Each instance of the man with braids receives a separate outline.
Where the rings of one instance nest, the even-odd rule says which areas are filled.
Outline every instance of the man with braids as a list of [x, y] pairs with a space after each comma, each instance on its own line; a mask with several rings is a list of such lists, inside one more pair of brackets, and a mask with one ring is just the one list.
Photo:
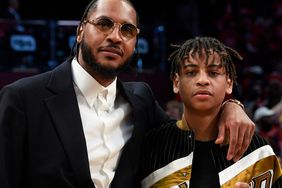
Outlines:
[[[77, 30], [76, 42], [71, 55], [66, 61], [51, 71], [17, 81], [3, 88], [0, 95], [0, 188], [18, 188], [22, 187], [35, 188], [104, 188], [108, 187], [117, 188], [135, 188], [138, 179], [136, 175], [140, 159], [141, 140], [145, 132], [170, 120], [155, 100], [150, 88], [144, 82], [123, 82], [117, 78], [118, 73], [128, 66], [134, 52], [139, 31], [137, 13], [129, 0], [94, 0], [87, 6]], [[232, 146], [227, 156], [228, 159], [238, 159], [246, 149], [254, 132], [254, 124], [239, 105], [229, 101], [223, 108], [219, 137], [217, 142], [223, 142], [227, 137]]]
[[173, 82], [173, 91], [179, 94], [184, 104], [184, 112], [182, 120], [170, 122], [152, 130], [146, 134], [142, 151], [140, 170], [140, 178], [142, 181], [142, 187], [160, 188], [182, 188], [186, 187], [199, 188], [215, 188], [220, 187], [224, 188], [245, 187], [262, 187], [267, 188], [282, 187], [282, 175], [279, 161], [269, 144], [261, 137], [255, 133], [247, 150], [238, 162], [228, 161], [225, 157], [229, 146], [221, 146], [214, 143], [218, 133], [218, 128], [219, 116], [224, 98], [232, 93], [233, 84], [236, 84], [236, 71], [233, 59], [243, 60], [238, 52], [226, 46], [216, 39], [208, 37], [198, 37], [188, 40], [180, 46], [175, 46], [176, 50], [172, 53], [169, 59], [172, 63], [171, 72], [171, 78]]

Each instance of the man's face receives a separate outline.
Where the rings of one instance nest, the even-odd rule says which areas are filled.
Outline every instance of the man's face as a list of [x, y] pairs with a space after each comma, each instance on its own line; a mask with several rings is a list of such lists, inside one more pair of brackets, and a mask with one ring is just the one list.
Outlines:
[[109, 19], [116, 23], [112, 32], [106, 33], [100, 30], [94, 25], [90, 23], [86, 22], [82, 25], [78, 32], [77, 41], [80, 45], [80, 51], [79, 56], [83, 59], [79, 59], [79, 63], [89, 72], [89, 70], [99, 74], [102, 76], [108, 77], [110, 78], [116, 76], [119, 70], [125, 67], [130, 59], [133, 53], [136, 42], [136, 36], [132, 38], [125, 40], [120, 31], [120, 24], [129, 23], [136, 26], [136, 12], [130, 5], [123, 1], [117, 0], [99, 0], [97, 3], [97, 8], [90, 13], [87, 20], [97, 22], [97, 20], [104, 19], [104, 18]]
[[213, 53], [207, 57], [204, 51], [201, 56], [197, 53], [193, 56], [189, 52], [187, 59], [183, 60], [179, 75], [175, 76], [174, 83], [174, 92], [179, 93], [187, 109], [202, 110], [213, 110], [216, 108], [220, 108], [222, 102], [226, 94], [232, 94], [232, 81], [228, 78], [227, 78], [225, 70], [221, 63], [220, 57], [217, 53]]

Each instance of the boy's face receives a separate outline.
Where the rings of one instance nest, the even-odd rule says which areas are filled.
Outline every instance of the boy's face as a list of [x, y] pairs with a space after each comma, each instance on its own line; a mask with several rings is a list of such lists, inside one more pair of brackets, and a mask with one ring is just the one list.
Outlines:
[[178, 75], [174, 78], [173, 83], [175, 93], [179, 93], [187, 109], [204, 110], [213, 110], [221, 106], [223, 100], [226, 94], [231, 94], [233, 84], [230, 78], [227, 77], [224, 67], [222, 65], [220, 57], [216, 52], [209, 55], [208, 60], [204, 50], [201, 56], [197, 53], [192, 57], [191, 53], [187, 54], [187, 58], [183, 61]]

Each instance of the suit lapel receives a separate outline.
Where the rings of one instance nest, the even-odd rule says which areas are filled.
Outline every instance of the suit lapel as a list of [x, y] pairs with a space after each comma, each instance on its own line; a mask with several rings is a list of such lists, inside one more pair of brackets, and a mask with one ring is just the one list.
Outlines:
[[54, 70], [49, 83], [48, 88], [54, 92], [54, 96], [50, 97], [45, 100], [56, 129], [64, 147], [72, 168], [77, 178], [77, 180], [81, 187], [89, 187], [90, 183], [94, 186], [91, 180], [89, 166], [85, 137], [84, 136], [79, 110], [75, 93], [73, 86], [71, 71], [71, 67], [69, 62], [66, 62]]
[[135, 183], [137, 170], [139, 161], [139, 152], [138, 148], [140, 148], [140, 143], [142, 139], [143, 132], [145, 132], [143, 124], [144, 120], [144, 111], [142, 111], [142, 104], [138, 98], [134, 93], [134, 89], [128, 87], [124, 85], [118, 80], [118, 87], [123, 96], [129, 102], [131, 106], [133, 111], [132, 120], [134, 128], [133, 129], [132, 136], [125, 145], [122, 151], [122, 153], [116, 169], [116, 172], [113, 181], [111, 185], [112, 188], [117, 188], [121, 187], [128, 188], [134, 187]]
[[[140, 99], [138, 99], [134, 93], [134, 89], [133, 88], [129, 88], [125, 86], [124, 86], [122, 82], [118, 80], [117, 85], [118, 88], [121, 92], [123, 96], [130, 104], [132, 108], [133, 112], [132, 119], [134, 127], [133, 131], [132, 136], [139, 135], [138, 132], [140, 131], [142, 131], [138, 129], [143, 127], [142, 126], [138, 126], [140, 123], [141, 125], [144, 120], [142, 120], [141, 115], [141, 114], [145, 113], [140, 109], [143, 109], [142, 106], [141, 102], [140, 104]], [[137, 131], [137, 135], [136, 133]]]

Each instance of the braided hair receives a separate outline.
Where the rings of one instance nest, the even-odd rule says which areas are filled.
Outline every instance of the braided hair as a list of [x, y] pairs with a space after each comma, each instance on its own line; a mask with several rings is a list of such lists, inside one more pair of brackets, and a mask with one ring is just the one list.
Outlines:
[[[77, 31], [76, 35], [78, 35], [79, 28], [84, 24], [84, 21], [89, 15], [91, 13], [97, 8], [98, 0], [92, 0], [86, 7], [79, 23], [77, 27]], [[71, 59], [78, 55], [79, 43], [78, 44], [76, 40], [72, 47], [71, 52], [68, 58]], [[138, 28], [139, 22], [139, 17], [137, 12], [134, 6], [130, 0], [121, 0], [126, 2], [131, 6], [132, 6], [136, 13], [137, 26]]]
[[172, 79], [179, 73], [183, 60], [187, 58], [187, 54], [191, 52], [192, 56], [196, 54], [197, 52], [200, 56], [202, 54], [202, 50], [204, 50], [205, 54], [207, 54], [207, 59], [210, 54], [211, 56], [211, 51], [218, 53], [220, 57], [222, 63], [225, 69], [227, 77], [228, 76], [236, 85], [236, 77], [237, 77], [234, 63], [232, 59], [233, 58], [240, 60], [242, 60], [243, 59], [239, 53], [233, 49], [223, 44], [223, 43], [216, 39], [211, 37], [196, 37], [188, 40], [181, 45], [172, 45], [173, 48], [175, 48], [175, 52], [174, 50], [169, 57], [169, 61], [171, 61], [171, 67], [170, 78]]

